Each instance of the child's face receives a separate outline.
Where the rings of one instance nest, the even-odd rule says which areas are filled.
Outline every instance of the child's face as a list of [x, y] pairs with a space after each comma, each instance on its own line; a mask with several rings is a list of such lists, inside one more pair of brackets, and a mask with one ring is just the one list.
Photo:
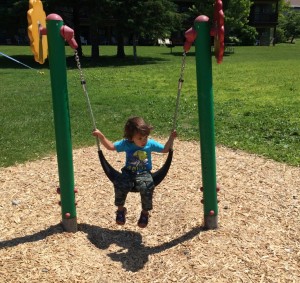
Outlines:
[[132, 140], [134, 143], [136, 145], [140, 147], [144, 147], [146, 145], [148, 138], [148, 136], [142, 135], [139, 133], [137, 133], [133, 135]]

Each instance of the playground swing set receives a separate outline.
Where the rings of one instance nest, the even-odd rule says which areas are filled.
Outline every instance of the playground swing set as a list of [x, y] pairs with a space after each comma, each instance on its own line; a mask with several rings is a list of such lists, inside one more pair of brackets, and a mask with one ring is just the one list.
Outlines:
[[[83, 74], [77, 50], [78, 45], [74, 38], [74, 31], [63, 23], [62, 18], [56, 14], [50, 14], [46, 17], [41, 0], [29, 0], [29, 9], [27, 13], [28, 25], [28, 34], [35, 61], [43, 64], [49, 52], [49, 61], [56, 144], [59, 179], [59, 187], [57, 191], [60, 195], [60, 200], [62, 215], [62, 226], [66, 232], [77, 232], [77, 222], [75, 194], [77, 190], [74, 186], [74, 176], [72, 152], [70, 119], [69, 112], [67, 83], [65, 45], [65, 40], [75, 51], [75, 58], [80, 75], [81, 81], [94, 129], [96, 125]], [[210, 46], [210, 37], [214, 35], [214, 47], [217, 64], [222, 62], [224, 51], [224, 16], [221, 0], [216, 0], [214, 6], [213, 27], [210, 27], [209, 17], [202, 15], [195, 18], [194, 25], [185, 34], [186, 39], [183, 55], [177, 95], [176, 106], [173, 121], [173, 129], [176, 128], [179, 104], [184, 72], [186, 55], [195, 41], [198, 105], [202, 174], [202, 185], [204, 212], [204, 228], [209, 229], [218, 229], [218, 214], [217, 193], [219, 189], [216, 182], [216, 166], [214, 124], [211, 51]], [[120, 172], [114, 169], [107, 161], [101, 149], [99, 140], [96, 138], [100, 163], [109, 180], [113, 181]], [[165, 178], [171, 165], [173, 154], [173, 149], [171, 149], [163, 166], [157, 171], [153, 173], [155, 187]]]

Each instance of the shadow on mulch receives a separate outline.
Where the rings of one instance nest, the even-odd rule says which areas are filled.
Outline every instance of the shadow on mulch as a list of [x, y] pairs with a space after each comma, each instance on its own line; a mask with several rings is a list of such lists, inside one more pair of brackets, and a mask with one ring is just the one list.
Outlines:
[[[184, 235], [170, 241], [157, 246], [151, 247], [144, 246], [141, 234], [133, 231], [117, 230], [111, 230], [109, 229], [87, 224], [78, 224], [78, 230], [86, 233], [89, 240], [94, 246], [102, 250], [108, 249], [110, 245], [114, 244], [122, 248], [118, 251], [107, 255], [114, 261], [122, 263], [122, 267], [127, 271], [136, 272], [143, 268], [148, 260], [150, 255], [162, 252], [184, 242], [193, 238], [201, 232], [205, 231], [204, 227], [195, 227]], [[39, 241], [55, 234], [64, 232], [61, 224], [57, 224], [34, 234], [0, 242], [0, 249], [12, 247], [26, 243]]]
[[88, 238], [98, 249], [107, 249], [110, 245], [115, 244], [121, 248], [118, 252], [114, 252], [107, 255], [114, 261], [121, 262], [124, 269], [128, 271], [136, 272], [144, 267], [145, 263], [147, 262], [150, 255], [164, 251], [191, 239], [206, 229], [202, 227], [194, 227], [192, 230], [181, 236], [168, 242], [162, 244], [158, 246], [150, 247], [144, 246], [141, 234], [133, 231], [115, 230], [111, 230], [87, 224], [80, 224], [78, 229], [88, 234]]
[[20, 244], [22, 244], [32, 242], [36, 242], [44, 239], [55, 234], [62, 233], [63, 231], [62, 225], [58, 224], [57, 225], [53, 225], [46, 229], [31, 235], [28, 235], [5, 241], [0, 242], [0, 249], [12, 247], [17, 246]]

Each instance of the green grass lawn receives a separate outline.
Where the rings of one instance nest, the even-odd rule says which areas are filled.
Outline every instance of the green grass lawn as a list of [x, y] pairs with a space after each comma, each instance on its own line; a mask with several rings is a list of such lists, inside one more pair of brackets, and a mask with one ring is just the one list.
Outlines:
[[[300, 55], [300, 43], [294, 44], [279, 44], [274, 47], [235, 47], [235, 53], [224, 57], [223, 63], [218, 65], [213, 58], [213, 79], [215, 110], [215, 125], [216, 143], [254, 153], [296, 166], [300, 166], [300, 82], [299, 77]], [[138, 47], [138, 62], [134, 64], [131, 47], [126, 47], [127, 59], [121, 60], [115, 58], [116, 46], [100, 46], [101, 58], [96, 63], [87, 56], [81, 60], [89, 94], [97, 125], [111, 140], [122, 138], [124, 124], [129, 115], [140, 115], [155, 126], [154, 135], [167, 136], [172, 126], [182, 57], [182, 47], [174, 47], [172, 54], [167, 47]], [[0, 55], [1, 95], [1, 112], [0, 167], [7, 166], [43, 157], [55, 152], [55, 147], [50, 76], [47, 63], [43, 65], [35, 63], [29, 47], [9, 46], [0, 46], [0, 51], [32, 67], [45, 72], [42, 74], [27, 68]], [[68, 85], [73, 147], [76, 148], [95, 144], [95, 140], [91, 135], [92, 125], [71, 48], [67, 46]], [[199, 140], [198, 111], [194, 49], [187, 56], [177, 128], [180, 140]], [[84, 54], [90, 55], [90, 46], [84, 46]]]

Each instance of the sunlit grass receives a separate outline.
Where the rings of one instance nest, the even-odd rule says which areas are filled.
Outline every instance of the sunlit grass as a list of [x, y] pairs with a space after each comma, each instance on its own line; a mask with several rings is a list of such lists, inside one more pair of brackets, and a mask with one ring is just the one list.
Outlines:
[[[235, 53], [224, 57], [223, 63], [218, 66], [213, 58], [213, 79], [215, 110], [215, 134], [217, 143], [259, 154], [278, 161], [300, 166], [300, 120], [299, 116], [300, 102], [300, 83], [299, 79], [300, 45], [281, 44], [274, 47], [235, 47]], [[167, 136], [172, 126], [182, 57], [182, 47], [174, 47], [172, 54], [167, 47], [138, 47], [138, 62], [134, 63], [131, 47], [126, 47], [127, 58], [123, 60], [116, 59], [116, 46], [102, 46], [100, 50], [101, 56], [99, 61], [92, 60], [87, 56], [81, 59], [81, 63], [97, 126], [103, 130], [111, 140], [116, 140], [122, 136], [123, 125], [129, 115], [141, 115], [155, 126], [154, 135]], [[0, 56], [1, 94], [1, 136], [0, 143], [1, 149], [0, 166], [8, 166], [18, 162], [35, 159], [55, 152], [51, 91], [48, 66], [35, 63], [28, 47], [0, 46], [0, 51], [45, 73], [41, 74]], [[96, 144], [91, 134], [92, 126], [72, 51], [67, 47], [68, 84], [73, 148]], [[179, 138], [187, 140], [199, 140], [198, 108], [194, 51], [193, 47], [187, 58], [177, 126]], [[90, 46], [84, 46], [84, 54], [90, 54]]]

